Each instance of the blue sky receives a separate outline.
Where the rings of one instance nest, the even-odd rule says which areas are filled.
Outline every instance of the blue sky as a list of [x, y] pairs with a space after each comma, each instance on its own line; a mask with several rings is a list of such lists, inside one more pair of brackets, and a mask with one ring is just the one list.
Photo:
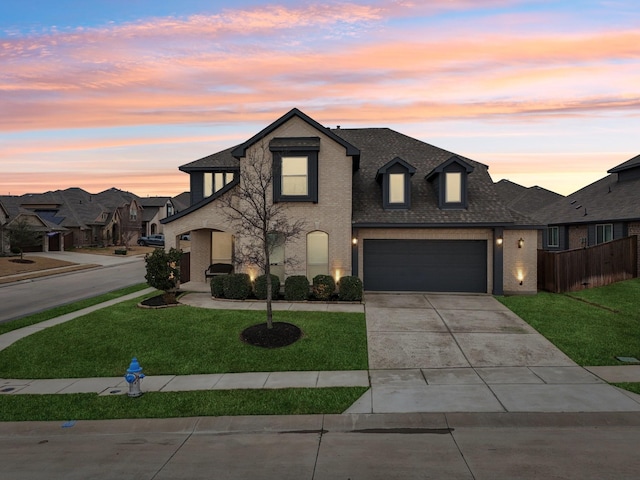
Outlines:
[[640, 153], [637, 139], [640, 128], [640, 6], [636, 1], [450, 0], [415, 1], [405, 0], [309, 2], [241, 0], [232, 3], [207, 1], [1, 1], [0, 8], [0, 161], [4, 167], [0, 183], [0, 195], [38, 192], [76, 186], [95, 193], [113, 186], [144, 195], [174, 195], [188, 189], [188, 176], [178, 171], [178, 166], [241, 142], [295, 106], [328, 127], [391, 127], [406, 134], [489, 165], [493, 180], [506, 178], [526, 186], [539, 185], [567, 195], [605, 175], [607, 170]]

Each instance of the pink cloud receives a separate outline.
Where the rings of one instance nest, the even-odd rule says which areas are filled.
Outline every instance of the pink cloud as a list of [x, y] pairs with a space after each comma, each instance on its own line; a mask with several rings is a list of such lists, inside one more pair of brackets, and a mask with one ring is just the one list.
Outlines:
[[386, 15], [398, 17], [440, 10], [513, 3], [511, 2], [442, 1], [429, 3], [384, 1], [371, 6], [353, 4], [305, 5], [290, 9], [279, 6], [241, 10], [226, 10], [218, 15], [155, 19], [151, 21], [2, 41], [0, 54], [5, 69], [0, 74], [1, 107], [4, 114], [0, 120], [0, 131], [222, 121], [228, 122], [267, 121], [292, 106], [323, 105], [321, 115], [364, 123], [382, 118], [398, 123], [417, 119], [497, 117], [514, 114], [535, 117], [606, 112], [629, 114], [638, 106], [637, 84], [640, 79], [640, 31], [599, 31], [587, 34], [487, 33], [470, 29], [463, 37], [456, 32], [422, 40], [402, 41], [403, 31], [394, 31], [395, 42], [374, 35], [348, 42], [328, 42], [318, 45], [298, 32], [319, 30], [323, 36], [349, 25], [367, 32], [371, 25], [382, 24]]

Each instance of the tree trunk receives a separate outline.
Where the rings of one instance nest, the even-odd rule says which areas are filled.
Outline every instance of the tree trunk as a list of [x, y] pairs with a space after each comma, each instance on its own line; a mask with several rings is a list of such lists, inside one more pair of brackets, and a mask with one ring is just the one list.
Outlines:
[[270, 260], [269, 249], [268, 244], [265, 249], [265, 269], [267, 292], [266, 304], [267, 310], [267, 329], [272, 329], [273, 327], [272, 297], [272, 286], [270, 266]]

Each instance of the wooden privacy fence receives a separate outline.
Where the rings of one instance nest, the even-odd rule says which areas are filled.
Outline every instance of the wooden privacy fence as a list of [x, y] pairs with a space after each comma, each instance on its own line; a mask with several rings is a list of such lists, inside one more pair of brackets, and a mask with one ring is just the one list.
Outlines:
[[538, 289], [558, 293], [574, 291], [601, 286], [636, 277], [638, 273], [638, 236], [631, 236], [587, 248], [558, 252], [538, 250]]

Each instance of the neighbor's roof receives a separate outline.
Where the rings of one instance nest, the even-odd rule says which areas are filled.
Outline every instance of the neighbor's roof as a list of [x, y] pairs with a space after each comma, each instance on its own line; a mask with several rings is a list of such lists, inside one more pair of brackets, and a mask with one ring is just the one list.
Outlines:
[[536, 212], [545, 207], [565, 197], [559, 194], [538, 186], [528, 187], [523, 186], [505, 179], [496, 182], [495, 187], [497, 192], [508, 207], [525, 215], [536, 218]]
[[617, 173], [613, 173], [590, 185], [538, 211], [536, 216], [548, 224], [574, 224], [600, 222], [640, 220], [640, 178], [619, 182]]

